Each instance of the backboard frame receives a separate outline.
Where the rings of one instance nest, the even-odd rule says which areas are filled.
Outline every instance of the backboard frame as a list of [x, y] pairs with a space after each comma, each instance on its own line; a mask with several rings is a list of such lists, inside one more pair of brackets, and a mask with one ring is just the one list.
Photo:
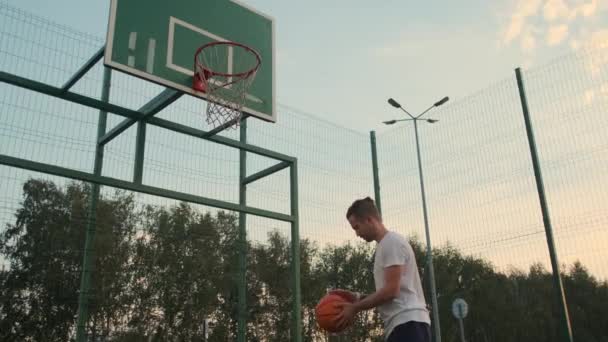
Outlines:
[[[148, 54], [145, 68], [135, 66], [135, 56], [132, 61], [130, 55], [127, 60], [115, 60], [114, 52], [115, 48], [117, 31], [116, 26], [119, 3], [134, 0], [111, 0], [105, 51], [104, 56], [104, 64], [109, 67], [148, 81], [183, 92], [192, 96], [208, 101], [207, 94], [197, 91], [192, 88], [191, 78], [194, 74], [194, 66], [178, 65], [175, 61], [174, 41], [177, 27], [191, 31], [216, 41], [232, 41], [221, 35], [203, 28], [176, 16], [171, 13], [167, 15], [167, 37], [159, 37], [155, 40], [150, 39], [147, 43]], [[270, 62], [265, 64], [266, 68], [262, 67], [261, 72], [268, 72], [264, 69], [270, 68], [270, 83], [271, 90], [265, 89], [264, 93], [272, 99], [262, 99], [253, 94], [247, 94], [248, 103], [243, 106], [243, 114], [255, 117], [270, 122], [276, 122], [277, 117], [276, 94], [276, 59], [275, 22], [274, 18], [250, 7], [237, 0], [220, 0], [230, 6], [238, 6], [244, 11], [249, 11], [253, 17], [258, 16], [261, 21], [267, 21], [270, 25], [269, 37], [263, 37], [270, 40], [271, 49], [265, 56], [263, 51], [258, 51], [255, 46], [251, 46], [246, 42], [232, 40], [236, 42], [247, 45], [259, 52], [263, 60], [270, 57]], [[170, 69], [174, 72], [189, 76], [191, 81], [180, 83], [164, 77], [158, 76], [155, 72], [159, 65], [163, 68]], [[137, 32], [131, 32], [128, 43], [130, 49], [135, 47], [137, 38]], [[160, 47], [160, 51], [166, 50], [166, 55], [161, 55], [156, 57], [163, 59], [162, 63], [155, 61], [155, 51]], [[265, 109], [253, 109], [256, 104], [263, 103]], [[203, 3], [216, 3], [218, 0], [197, 0]], [[141, 0], [142, 5], [153, 6], [149, 1]], [[195, 48], [187, 58], [193, 60]], [[156, 45], [166, 43], [162, 47]], [[231, 19], [226, 19], [227, 23]]]

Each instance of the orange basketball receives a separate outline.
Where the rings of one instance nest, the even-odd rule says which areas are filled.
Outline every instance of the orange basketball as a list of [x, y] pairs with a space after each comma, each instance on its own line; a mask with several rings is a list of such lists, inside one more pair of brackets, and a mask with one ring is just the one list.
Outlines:
[[335, 305], [337, 303], [346, 302], [345, 298], [342, 297], [336, 294], [327, 294], [319, 301], [315, 309], [315, 315], [317, 322], [321, 328], [329, 332], [335, 333], [340, 331], [335, 325], [335, 320], [337, 315], [341, 312], [341, 308], [336, 308]]

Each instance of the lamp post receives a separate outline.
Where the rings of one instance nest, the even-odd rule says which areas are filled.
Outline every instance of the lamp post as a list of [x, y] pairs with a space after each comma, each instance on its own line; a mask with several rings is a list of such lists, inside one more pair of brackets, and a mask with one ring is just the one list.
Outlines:
[[402, 107], [398, 102], [391, 98], [387, 102], [394, 107], [400, 109], [407, 114], [410, 118], [395, 120], [391, 120], [383, 122], [384, 124], [391, 125], [401, 121], [413, 121], [415, 134], [418, 166], [422, 200], [427, 248], [427, 259], [429, 274], [431, 296], [432, 304], [433, 324], [435, 335], [435, 342], [441, 342], [439, 314], [436, 291], [435, 278], [432, 255], [432, 247], [430, 237], [426, 199], [424, 184], [419, 142], [418, 125], [418, 121], [425, 121], [428, 123], [435, 123], [439, 120], [431, 119], [421, 119], [422, 116], [432, 109], [440, 106], [446, 103], [450, 99], [447, 96], [442, 99], [433, 104], [433, 105], [417, 116], [413, 116]]

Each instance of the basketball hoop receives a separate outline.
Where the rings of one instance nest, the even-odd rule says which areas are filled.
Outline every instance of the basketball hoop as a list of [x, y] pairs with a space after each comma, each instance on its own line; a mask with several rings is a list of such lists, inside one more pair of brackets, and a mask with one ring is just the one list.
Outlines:
[[194, 59], [194, 67], [193, 90], [207, 94], [207, 123], [216, 127], [227, 124], [233, 127], [238, 126], [242, 112], [243, 105], [247, 96], [247, 92], [254, 80], [261, 63], [261, 59], [258, 53], [249, 47], [235, 42], [219, 41], [206, 44], [197, 49]]

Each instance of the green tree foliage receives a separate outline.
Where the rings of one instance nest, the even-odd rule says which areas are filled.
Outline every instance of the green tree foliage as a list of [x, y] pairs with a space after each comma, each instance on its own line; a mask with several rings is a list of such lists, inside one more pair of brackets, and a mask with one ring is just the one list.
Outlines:
[[[96, 219], [95, 256], [87, 331], [92, 340], [119, 341], [205, 341], [204, 321], [209, 321], [208, 341], [231, 341], [236, 339], [238, 259], [238, 215], [222, 212], [200, 212], [184, 202], [170, 207], [137, 205], [132, 194], [118, 191], [102, 196], [98, 202]], [[32, 179], [23, 185], [23, 199], [15, 213], [15, 219], [2, 230], [0, 236], [0, 254], [10, 265], [0, 272], [0, 341], [69, 341], [74, 335], [90, 189], [87, 184], [71, 183], [62, 188], [51, 182]], [[433, 250], [443, 336], [444, 341], [459, 341], [458, 323], [451, 315], [451, 302], [458, 297], [466, 299], [471, 309], [465, 321], [467, 341], [556, 341], [559, 323], [550, 273], [539, 264], [532, 264], [528, 271], [513, 270], [506, 274], [498, 272], [487, 261], [462, 254], [450, 245]], [[314, 319], [314, 308], [319, 299], [331, 288], [344, 288], [368, 294], [374, 290], [371, 268], [373, 255], [373, 244], [319, 245], [303, 238], [300, 247], [303, 331], [303, 341], [382, 341], [382, 323], [374, 310], [359, 314], [354, 325], [339, 336], [330, 336], [319, 330]], [[289, 341], [292, 304], [289, 237], [279, 232], [271, 232], [264, 241], [247, 242], [247, 334], [250, 341]], [[578, 262], [562, 272], [575, 341], [608, 342], [608, 284], [597, 280]], [[429, 276], [425, 274], [426, 257], [423, 244], [415, 238], [411, 239], [426, 290]]]
[[[77, 304], [86, 222], [89, 188], [84, 184], [70, 183], [64, 191], [49, 181], [30, 180], [23, 185], [23, 202], [15, 214], [15, 223], [7, 226], [0, 236], [0, 251], [11, 264], [2, 279], [0, 313], [0, 337], [7, 341], [67, 341], [74, 331], [74, 320]], [[91, 325], [95, 327], [91, 335], [107, 333], [120, 322], [125, 313], [123, 284], [128, 280], [122, 270], [128, 260], [129, 250], [129, 238], [134, 230], [133, 198], [119, 191], [111, 200], [101, 200], [98, 206], [97, 237], [94, 249], [97, 254], [91, 292]]]

